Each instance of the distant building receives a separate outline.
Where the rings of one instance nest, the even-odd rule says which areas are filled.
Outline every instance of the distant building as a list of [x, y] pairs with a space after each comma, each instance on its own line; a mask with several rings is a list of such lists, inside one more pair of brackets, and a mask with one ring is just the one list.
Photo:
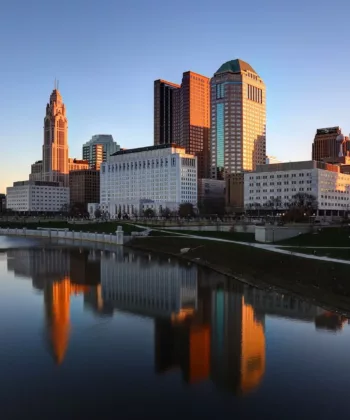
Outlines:
[[109, 213], [112, 218], [121, 213], [136, 214], [141, 215], [148, 207], [158, 213], [164, 209], [177, 210], [181, 203], [192, 203], [195, 207], [197, 203], [197, 160], [195, 156], [186, 153], [184, 148], [171, 144], [153, 146], [120, 151], [111, 156], [109, 162], [101, 164], [100, 183], [100, 198], [101, 210]]
[[320, 161], [328, 158], [332, 159], [344, 156], [347, 156], [350, 152], [350, 143], [349, 138], [343, 135], [339, 126], [317, 129], [316, 133], [312, 147], [312, 160]]
[[266, 91], [264, 82], [255, 70], [247, 63], [239, 59], [225, 62], [215, 73], [211, 81], [211, 172], [210, 177], [216, 179], [224, 179], [227, 174], [256, 170], [256, 165], [265, 163], [266, 155]]
[[226, 211], [229, 213], [240, 213], [244, 212], [244, 173], [233, 173], [226, 176], [225, 199]]
[[279, 160], [275, 157], [273, 156], [266, 156], [266, 162], [264, 163], [268, 164], [272, 164], [281, 163], [283, 162]]
[[176, 117], [175, 114], [179, 112], [175, 107], [174, 92], [181, 88], [181, 86], [164, 80], [156, 80], [154, 83], [154, 145], [158, 145], [175, 143], [174, 129]]
[[88, 161], [90, 168], [95, 169], [99, 169], [102, 162], [108, 161], [110, 156], [120, 150], [120, 146], [114, 141], [112, 135], [106, 134], [99, 134], [93, 136], [90, 140], [83, 145], [82, 152], [84, 160]]
[[303, 161], [301, 162], [291, 162], [279, 164], [259, 165], [254, 172], [244, 174], [244, 203], [246, 208], [264, 208], [268, 202], [274, 201], [280, 210], [287, 209], [294, 196], [298, 193], [314, 195], [317, 205], [317, 216], [343, 216], [345, 212], [350, 209], [350, 175], [340, 173], [340, 166], [314, 161]]
[[0, 194], [0, 213], [2, 213], [6, 211], [6, 195], [4, 194]]
[[34, 181], [41, 181], [43, 176], [43, 162], [41, 159], [40, 161], [36, 161], [35, 163], [31, 165], [31, 172], [29, 176], [29, 180]]
[[70, 172], [69, 180], [70, 192], [70, 204], [83, 204], [87, 210], [87, 203], [95, 203], [99, 202], [100, 196], [100, 172], [96, 170], [90, 169], [86, 169], [82, 170], [75, 170]]
[[199, 211], [203, 214], [220, 214], [224, 213], [225, 209], [225, 181], [221, 180], [217, 180], [208, 178], [204, 178], [198, 179], [198, 207]]
[[183, 73], [181, 86], [173, 83], [162, 80], [156, 80], [154, 83], [154, 145], [175, 143], [185, 148], [186, 152], [197, 156], [198, 166], [198, 178], [208, 178], [209, 152], [210, 110], [209, 106], [210, 88], [210, 78], [191, 71]]
[[68, 160], [68, 164], [69, 172], [74, 171], [81, 170], [85, 170], [89, 168], [89, 162], [86, 160], [80, 160], [73, 158], [69, 158]]
[[14, 182], [12, 187], [7, 187], [7, 209], [18, 212], [48, 212], [50, 213], [62, 211], [63, 207], [69, 203], [69, 188], [57, 182], [33, 181], [21, 181], [17, 182]]

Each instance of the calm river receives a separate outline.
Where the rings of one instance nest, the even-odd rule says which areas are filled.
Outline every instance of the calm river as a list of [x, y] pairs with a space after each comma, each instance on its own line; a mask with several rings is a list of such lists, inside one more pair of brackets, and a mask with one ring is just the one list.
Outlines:
[[1, 419], [168, 419], [325, 419], [341, 417], [348, 418], [350, 410], [350, 330], [347, 319], [286, 294], [262, 291], [231, 280], [208, 270], [173, 259], [140, 253], [123, 248], [112, 251], [73, 247], [60, 247], [41, 242], [0, 237], [0, 401]]

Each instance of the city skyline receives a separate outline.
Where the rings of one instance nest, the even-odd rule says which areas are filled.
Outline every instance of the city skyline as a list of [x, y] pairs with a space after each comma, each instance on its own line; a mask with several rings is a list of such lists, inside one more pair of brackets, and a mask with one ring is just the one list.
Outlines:
[[[31, 164], [39, 158], [37, 152], [42, 144], [42, 104], [46, 102], [56, 76], [60, 81], [60, 90], [65, 99], [70, 123], [69, 142], [72, 156], [81, 156], [81, 146], [96, 133], [110, 133], [122, 147], [132, 148], [153, 144], [153, 81], [160, 78], [178, 83], [183, 72], [191, 70], [211, 78], [220, 64], [239, 57], [253, 66], [265, 82], [267, 90], [267, 153], [286, 161], [306, 160], [310, 157], [315, 128], [341, 125], [345, 136], [349, 131], [347, 111], [341, 104], [346, 102], [350, 90], [346, 70], [349, 59], [343, 54], [347, 47], [346, 15], [341, 8], [323, 2], [316, 18], [312, 5], [297, 2], [279, 8], [273, 0], [262, 8], [242, 5], [234, 6], [227, 1], [222, 2], [225, 9], [219, 24], [212, 20], [213, 11], [209, 5], [186, 4], [187, 16], [181, 14], [181, 0], [178, 9], [167, 14], [167, 19], [157, 19], [169, 6], [157, 1], [162, 7], [151, 9], [139, 1], [137, 9], [124, 3], [118, 11], [114, 3], [106, 0], [104, 9], [93, 5], [81, 14], [81, 4], [78, 0], [69, 10], [69, 15], [49, 4], [44, 8], [37, 4], [18, 10], [13, 3], [6, 5], [2, 12], [1, 36], [9, 41], [4, 46], [4, 63], [1, 80], [2, 94], [0, 100], [2, 127], [0, 142], [4, 149], [4, 161], [0, 173], [0, 192], [5, 192], [6, 186], [19, 179], [25, 179]], [[323, 71], [319, 61], [325, 56], [342, 57], [341, 66], [333, 65], [335, 76], [330, 84], [327, 72]], [[54, 49], [49, 38], [42, 37], [42, 33], [50, 32], [53, 9], [64, 30], [54, 39]], [[325, 34], [322, 16], [337, 22], [337, 30]], [[126, 23], [132, 18], [144, 35], [143, 42], [139, 43], [139, 35]], [[105, 28], [97, 33], [80, 30], [91, 25]], [[22, 31], [15, 31], [14, 19], [21, 25]], [[244, 30], [248, 16], [250, 28], [248, 32]], [[237, 19], [234, 26], [231, 21], [233, 11]], [[151, 26], [152, 19], [158, 20], [156, 27]], [[299, 33], [294, 33], [297, 20]], [[282, 142], [294, 147], [281, 147]], [[165, 48], [169, 40], [172, 48]], [[236, 36], [239, 41], [231, 45]]]

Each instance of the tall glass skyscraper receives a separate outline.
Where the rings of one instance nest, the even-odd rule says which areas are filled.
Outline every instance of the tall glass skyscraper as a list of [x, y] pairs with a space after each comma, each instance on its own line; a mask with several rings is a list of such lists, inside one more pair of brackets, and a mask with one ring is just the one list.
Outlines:
[[266, 119], [265, 84], [253, 68], [247, 63], [239, 59], [236, 59], [225, 63], [220, 67], [211, 80], [211, 170], [210, 177], [216, 179], [225, 179], [225, 175], [255, 170], [257, 164], [264, 164], [266, 157]]

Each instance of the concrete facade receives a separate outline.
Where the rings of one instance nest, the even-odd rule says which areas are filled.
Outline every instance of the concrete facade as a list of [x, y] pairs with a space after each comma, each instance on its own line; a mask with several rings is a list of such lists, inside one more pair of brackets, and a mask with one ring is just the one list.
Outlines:
[[62, 186], [62, 184], [53, 182], [37, 181], [20, 181], [14, 183], [12, 187], [7, 187], [7, 206], [9, 210], [20, 212], [58, 212], [63, 211], [64, 206], [69, 203], [69, 188]]
[[294, 196], [299, 193], [312, 195], [316, 199], [318, 206], [317, 214], [323, 216], [336, 216], [341, 215], [350, 208], [350, 175], [339, 173], [339, 166], [313, 161], [307, 161], [303, 162], [294, 162], [278, 164], [260, 165], [255, 172], [248, 173], [244, 174], [244, 204], [247, 209], [252, 208], [261, 208], [266, 207], [266, 203], [272, 200], [279, 203], [278, 206], [281, 210], [288, 208]]
[[186, 153], [185, 149], [173, 144], [168, 145], [154, 146], [127, 150], [118, 152], [110, 157], [110, 161], [101, 165], [100, 180], [100, 199], [101, 211], [107, 211], [110, 217], [115, 218], [119, 213], [136, 214], [141, 215], [145, 209], [152, 208], [157, 213], [166, 208], [176, 211], [181, 203], [192, 203], [195, 207], [197, 203], [197, 160], [195, 156]]

